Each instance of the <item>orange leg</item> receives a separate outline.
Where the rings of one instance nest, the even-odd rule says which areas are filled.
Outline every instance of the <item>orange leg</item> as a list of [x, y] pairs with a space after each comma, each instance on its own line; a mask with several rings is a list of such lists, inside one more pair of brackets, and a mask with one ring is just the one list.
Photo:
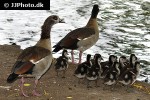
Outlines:
[[79, 65], [81, 63], [82, 57], [82, 51], [80, 51], [79, 56]]
[[72, 63], [74, 63], [74, 54], [73, 50], [71, 51]]

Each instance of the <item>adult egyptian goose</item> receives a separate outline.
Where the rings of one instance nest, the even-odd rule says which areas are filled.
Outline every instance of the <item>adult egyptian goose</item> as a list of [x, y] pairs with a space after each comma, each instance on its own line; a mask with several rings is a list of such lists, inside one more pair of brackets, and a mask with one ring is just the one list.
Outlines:
[[[40, 96], [40, 94], [36, 92], [36, 88], [38, 83], [38, 81], [46, 71], [50, 68], [52, 61], [53, 57], [52, 56], [51, 46], [50, 37], [50, 33], [51, 29], [54, 24], [62, 22], [62, 21], [58, 16], [54, 15], [50, 16], [45, 20], [45, 21], [42, 27], [41, 37], [39, 41], [37, 42], [35, 46], [29, 47], [23, 50], [22, 52], [17, 59], [17, 60], [13, 67], [10, 75], [8, 76], [7, 81], [8, 83], [12, 83], [13, 82], [17, 79], [19, 75], [28, 74], [32, 74], [35, 78], [35, 83], [34, 88], [32, 93], [36, 96]], [[23, 96], [27, 97], [29, 96], [24, 93], [23, 89], [24, 81], [25, 83], [24, 77], [21, 78], [21, 82], [20, 89], [21, 87], [21, 92], [23, 95]]]
[[73, 50], [71, 51], [72, 59], [72, 63], [74, 63], [73, 49], [74, 50], [78, 50], [80, 51], [79, 56], [79, 63], [81, 63], [81, 61], [82, 53], [86, 50], [91, 47], [98, 41], [99, 37], [99, 32], [97, 20], [97, 16], [99, 11], [99, 9], [98, 5], [94, 5], [92, 11], [91, 16], [86, 26], [81, 28], [76, 29], [72, 31], [69, 33], [54, 46], [55, 50], [54, 48], [53, 52], [57, 52], [63, 48]]
[[68, 56], [68, 52], [65, 48], [62, 53], [62, 57], [61, 55], [60, 57], [56, 59], [55, 68], [55, 69], [57, 73], [57, 77], [60, 71], [63, 71], [63, 75], [62, 78], [65, 78], [65, 73], [68, 67], [68, 63], [69, 57]]
[[113, 65], [114, 62], [117, 61], [117, 56], [113, 55], [110, 55], [108, 61], [102, 62], [101, 63], [102, 71], [103, 71], [100, 76], [100, 78], [104, 78], [107, 73], [112, 65]]
[[118, 81], [123, 84], [126, 85], [131, 85], [135, 82], [138, 75], [139, 75], [140, 69], [140, 62], [136, 61], [135, 64], [136, 65], [132, 68], [130, 68], [125, 71], [120, 75], [122, 76], [119, 76]]
[[91, 59], [91, 55], [89, 54], [88, 54], [85, 62], [82, 63], [78, 65], [74, 73], [75, 76], [79, 79], [78, 83], [80, 83], [80, 80], [84, 78], [85, 78], [87, 71], [87, 69], [91, 67], [92, 65]]
[[95, 81], [96, 85], [97, 88], [97, 83], [99, 76], [100, 71], [101, 73], [101, 68], [100, 61], [102, 60], [101, 56], [96, 56], [95, 61], [95, 62], [91, 67], [87, 69], [86, 80], [87, 78], [87, 88], [91, 87], [89, 85], [90, 80], [91, 81]]

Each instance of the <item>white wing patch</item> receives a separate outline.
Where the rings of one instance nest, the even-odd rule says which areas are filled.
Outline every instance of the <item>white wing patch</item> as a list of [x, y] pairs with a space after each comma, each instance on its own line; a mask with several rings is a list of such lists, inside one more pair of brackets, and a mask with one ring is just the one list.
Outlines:
[[30, 62], [33, 62], [31, 63], [36, 64], [44, 60], [46, 58], [43, 58], [39, 60], [35, 62], [35, 61], [31, 59]]
[[82, 39], [78, 38], [76, 38], [80, 41]]

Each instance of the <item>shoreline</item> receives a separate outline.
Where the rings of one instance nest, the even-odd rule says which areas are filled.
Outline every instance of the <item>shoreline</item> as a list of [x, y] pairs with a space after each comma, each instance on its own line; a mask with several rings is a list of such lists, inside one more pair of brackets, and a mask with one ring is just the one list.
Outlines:
[[[102, 82], [100, 79], [98, 83], [100, 87], [96, 87], [95, 88], [94, 83], [91, 82], [92, 88], [88, 89], [86, 88], [86, 84], [83, 80], [83, 83], [79, 84], [78, 85], [78, 80], [77, 78], [73, 76], [73, 72], [75, 69], [76, 65], [70, 63], [68, 69], [66, 73], [66, 78], [64, 79], [60, 77], [56, 77], [56, 73], [53, 66], [48, 71], [40, 80], [39, 84], [38, 89], [42, 95], [41, 97], [36, 97], [31, 95], [31, 92], [33, 88], [34, 79], [32, 78], [28, 78], [26, 79], [26, 83], [30, 85], [29, 86], [25, 86], [25, 92], [29, 92], [27, 93], [30, 97], [29, 98], [33, 100], [65, 100], [69, 99], [74, 100], [149, 100], [150, 96], [150, 84], [144, 82], [136, 81], [134, 85], [130, 87], [131, 91], [129, 92], [126, 91], [126, 87], [122, 86], [119, 84], [116, 85], [114, 91], [111, 91], [109, 86], [106, 86], [109, 89], [105, 90], [103, 89], [105, 86]], [[15, 100], [17, 99], [22, 100], [26, 100], [26, 98], [22, 96], [18, 95], [20, 91], [18, 86], [19, 80], [19, 79], [13, 83], [11, 84], [6, 83], [6, 78], [7, 78], [16, 59], [22, 50], [21, 51], [20, 46], [14, 45], [0, 45], [0, 65], [1, 69], [0, 74], [0, 81], [1, 79], [0, 86], [0, 99], [4, 100], [7, 99]]]

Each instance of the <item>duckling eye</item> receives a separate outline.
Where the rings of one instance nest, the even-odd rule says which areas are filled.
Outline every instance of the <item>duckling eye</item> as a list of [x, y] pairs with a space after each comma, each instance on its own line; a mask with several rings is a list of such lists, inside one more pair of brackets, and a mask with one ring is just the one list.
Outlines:
[[56, 16], [54, 16], [53, 19], [56, 20], [59, 18]]

